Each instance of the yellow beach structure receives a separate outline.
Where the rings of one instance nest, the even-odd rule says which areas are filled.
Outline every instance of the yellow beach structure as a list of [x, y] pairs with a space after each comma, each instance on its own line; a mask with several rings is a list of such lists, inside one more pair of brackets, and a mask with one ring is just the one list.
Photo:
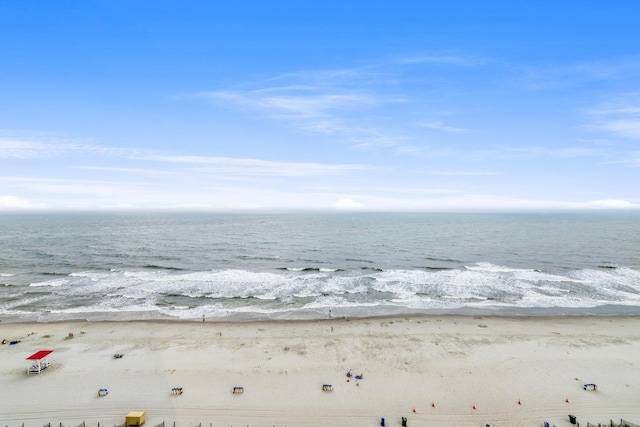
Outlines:
[[144, 411], [132, 411], [127, 414], [126, 419], [125, 425], [128, 426], [139, 426], [143, 424], [145, 422], [146, 414]]

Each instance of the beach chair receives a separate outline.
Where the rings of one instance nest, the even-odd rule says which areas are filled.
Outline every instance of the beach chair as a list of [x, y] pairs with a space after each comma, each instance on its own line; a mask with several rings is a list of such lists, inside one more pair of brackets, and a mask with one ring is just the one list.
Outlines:
[[322, 386], [322, 390], [325, 391], [333, 391], [333, 388], [331, 384], [325, 384]]
[[240, 386], [234, 386], [233, 389], [232, 393], [235, 394], [240, 394], [244, 393], [244, 388]]
[[105, 396], [109, 394], [109, 393], [108, 389], [104, 388], [100, 388], [98, 392], [98, 396]]

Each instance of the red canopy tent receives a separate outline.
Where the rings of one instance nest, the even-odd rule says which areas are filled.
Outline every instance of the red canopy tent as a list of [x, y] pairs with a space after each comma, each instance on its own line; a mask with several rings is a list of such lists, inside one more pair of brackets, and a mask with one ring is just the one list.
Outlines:
[[25, 359], [29, 361], [29, 365], [27, 369], [27, 374], [39, 374], [43, 370], [50, 366], [50, 362], [47, 356], [55, 350], [40, 350]]

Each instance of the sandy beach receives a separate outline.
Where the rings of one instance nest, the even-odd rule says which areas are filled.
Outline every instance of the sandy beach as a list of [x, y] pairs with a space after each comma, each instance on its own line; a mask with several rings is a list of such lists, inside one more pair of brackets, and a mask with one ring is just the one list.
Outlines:
[[[559, 426], [570, 425], [567, 414], [575, 414], [582, 425], [624, 419], [640, 424], [640, 317], [525, 317], [421, 316], [409, 317], [232, 323], [181, 321], [0, 323], [0, 338], [20, 343], [0, 345], [0, 426], [80, 425], [122, 425], [129, 411], [146, 411], [146, 425], [214, 426], [379, 426], [383, 416], [389, 426], [401, 426], [401, 417], [406, 417], [408, 426], [541, 426], [544, 420]], [[27, 357], [42, 349], [53, 350], [50, 367], [38, 375], [26, 375]], [[584, 391], [584, 383], [597, 383], [597, 391]], [[244, 393], [232, 394], [234, 386], [243, 386]], [[182, 395], [171, 394], [173, 387], [182, 387]], [[109, 395], [97, 396], [100, 388], [107, 388]], [[333, 391], [323, 391], [323, 384], [332, 384]], [[345, 376], [349, 370], [364, 379]]]

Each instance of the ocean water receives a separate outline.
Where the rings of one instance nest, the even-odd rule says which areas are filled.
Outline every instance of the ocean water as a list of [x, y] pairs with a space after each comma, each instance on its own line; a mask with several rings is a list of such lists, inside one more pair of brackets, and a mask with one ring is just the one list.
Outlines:
[[184, 319], [243, 320], [378, 316], [393, 314], [438, 313], [557, 315], [562, 314], [640, 314], [640, 212], [595, 213], [437, 214], [346, 213], [340, 214], [160, 214], [0, 214], [0, 319], [49, 321], [68, 319]]

